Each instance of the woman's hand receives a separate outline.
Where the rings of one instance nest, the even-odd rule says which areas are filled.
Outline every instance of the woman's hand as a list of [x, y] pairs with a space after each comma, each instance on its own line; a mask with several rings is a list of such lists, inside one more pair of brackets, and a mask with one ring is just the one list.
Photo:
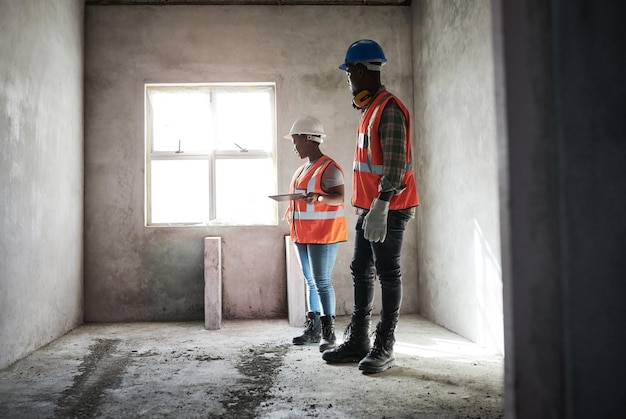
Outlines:
[[308, 204], [319, 202], [329, 205], [337, 206], [343, 204], [344, 196], [344, 185], [338, 185], [326, 191], [322, 194], [311, 192], [307, 193], [303, 198]]
[[309, 204], [311, 204], [317, 202], [321, 202], [320, 199], [321, 195], [317, 193], [312, 192], [308, 192], [302, 199], [303, 199]]

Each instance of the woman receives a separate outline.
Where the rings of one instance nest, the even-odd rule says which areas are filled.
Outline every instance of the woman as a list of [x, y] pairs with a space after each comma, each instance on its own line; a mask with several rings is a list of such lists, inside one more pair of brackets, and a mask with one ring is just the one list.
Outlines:
[[309, 308], [303, 334], [293, 339], [294, 345], [301, 345], [320, 342], [319, 348], [321, 352], [335, 347], [335, 294], [331, 276], [338, 250], [338, 243], [347, 241], [347, 226], [344, 203], [344, 178], [342, 168], [332, 159], [319, 150], [325, 136], [324, 129], [320, 121], [313, 117], [305, 116], [296, 120], [285, 138], [293, 141], [295, 153], [302, 159], [307, 159], [306, 163], [296, 170], [291, 181], [291, 193], [303, 193], [303, 198], [290, 201], [287, 217], [290, 225], [290, 236], [296, 248], [301, 268], [307, 284]]

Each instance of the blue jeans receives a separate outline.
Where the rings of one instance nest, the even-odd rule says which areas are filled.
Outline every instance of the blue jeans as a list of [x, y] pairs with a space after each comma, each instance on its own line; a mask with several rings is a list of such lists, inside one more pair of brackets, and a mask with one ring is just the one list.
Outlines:
[[336, 305], [334, 288], [332, 283], [331, 276], [338, 250], [338, 243], [328, 244], [306, 244], [294, 243], [298, 253], [300, 265], [308, 287], [308, 299], [309, 311], [320, 313], [327, 316], [335, 316], [335, 305]]
[[352, 316], [356, 319], [370, 319], [373, 307], [374, 293], [374, 282], [377, 274], [380, 281], [382, 293], [381, 298], [382, 305], [381, 316], [381, 322], [395, 323], [398, 321], [402, 296], [402, 282], [400, 260], [404, 230], [411, 217], [399, 211], [388, 211], [387, 234], [384, 242], [371, 242], [364, 238], [364, 232], [362, 226], [365, 215], [359, 215], [356, 226], [356, 236], [353, 257], [350, 267], [352, 275], [354, 288], [354, 310]]

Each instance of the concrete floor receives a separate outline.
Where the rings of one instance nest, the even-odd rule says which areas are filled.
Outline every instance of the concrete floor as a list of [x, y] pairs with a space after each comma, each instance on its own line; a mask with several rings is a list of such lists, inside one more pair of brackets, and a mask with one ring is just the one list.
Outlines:
[[[206, 331], [201, 322], [181, 323], [86, 324], [0, 372], [0, 418], [295, 418], [308, 417], [333, 418], [503, 418], [503, 358], [417, 316], [406, 315], [401, 317], [396, 346], [397, 366], [381, 374], [364, 375], [355, 364], [328, 365], [322, 360], [317, 346], [291, 346], [291, 338], [303, 330], [289, 326], [286, 320], [224, 321], [219, 331]], [[337, 320], [339, 338], [348, 321], [348, 317]]]

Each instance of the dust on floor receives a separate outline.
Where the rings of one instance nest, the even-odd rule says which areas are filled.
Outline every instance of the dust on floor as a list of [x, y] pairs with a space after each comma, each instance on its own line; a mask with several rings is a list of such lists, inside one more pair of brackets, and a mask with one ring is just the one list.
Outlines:
[[[285, 418], [484, 418], [503, 418], [503, 358], [417, 316], [403, 315], [397, 329], [395, 351], [397, 366], [379, 374], [363, 374], [355, 364], [329, 365], [323, 361], [317, 346], [292, 346], [291, 339], [303, 330], [289, 326], [286, 320], [258, 320], [224, 321], [220, 330], [207, 332], [201, 322], [177, 323], [86, 324], [0, 372], [0, 418]], [[337, 321], [338, 339], [349, 319], [340, 317]]]

